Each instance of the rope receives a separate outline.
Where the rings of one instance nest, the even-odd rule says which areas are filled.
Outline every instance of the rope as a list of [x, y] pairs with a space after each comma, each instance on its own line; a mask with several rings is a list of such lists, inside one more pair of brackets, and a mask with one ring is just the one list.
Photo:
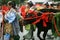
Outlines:
[[[42, 16], [43, 15], [45, 14], [43, 13], [41, 16], [35, 17], [31, 18], [26, 18], [22, 20], [27, 20], [34, 19], [35, 18], [35, 19], [43, 17]], [[51, 13], [47, 14], [49, 13], [45, 13], [46, 14], [48, 15], [51, 14], [49, 15], [54, 14], [56, 13]]]
[[54, 21], [54, 25], [55, 31], [58, 35], [59, 37], [60, 35], [59, 31], [58, 33], [58, 28], [57, 28], [55, 20]]

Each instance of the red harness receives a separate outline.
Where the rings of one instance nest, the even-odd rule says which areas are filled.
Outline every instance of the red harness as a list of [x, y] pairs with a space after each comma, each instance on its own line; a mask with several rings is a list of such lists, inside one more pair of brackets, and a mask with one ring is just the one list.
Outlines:
[[[46, 21], [47, 22], [49, 22], [49, 18], [48, 15], [52, 13], [47, 12], [43, 13], [41, 16], [33, 17], [36, 18], [36, 21], [31, 24], [38, 24], [36, 23], [40, 22], [41, 18], [43, 21], [43, 27], [47, 27]], [[23, 20], [29, 20], [34, 18], [26, 18]]]

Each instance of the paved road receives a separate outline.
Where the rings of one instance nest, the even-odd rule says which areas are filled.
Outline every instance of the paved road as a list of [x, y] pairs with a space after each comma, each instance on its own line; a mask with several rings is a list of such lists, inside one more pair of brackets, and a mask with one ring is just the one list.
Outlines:
[[[23, 40], [23, 35], [27, 33], [27, 32], [23, 27], [24, 31], [23, 33], [19, 32], [20, 38], [20, 40]], [[37, 28], [36, 31], [34, 33], [34, 38], [35, 40], [39, 40], [37, 36]], [[50, 29], [47, 34], [51, 35], [52, 34]], [[46, 40], [54, 40], [56, 39], [47, 39], [47, 38], [46, 36]], [[44, 37], [42, 37], [43, 33], [42, 31], [40, 37], [41, 35], [42, 39]], [[60, 40], [58, 39], [60, 38], [57, 39], [55, 40]]]
[[[23, 27], [24, 31], [23, 33], [21, 32], [19, 32], [20, 40], [23, 40], [23, 34], [24, 36], [27, 32]], [[37, 36], [37, 28], [34, 33], [34, 38], [35, 40], [39, 40]], [[59, 37], [52, 39], [47, 39], [47, 38], [46, 36], [46, 40], [60, 40], [60, 37]], [[51, 35], [52, 34], [50, 29], [47, 34]], [[42, 31], [40, 36], [43, 38], [42, 36], [44, 32], [43, 33]], [[1, 38], [0, 40], [2, 40]]]
[[2, 36], [0, 39], [1, 40], [2, 40]]

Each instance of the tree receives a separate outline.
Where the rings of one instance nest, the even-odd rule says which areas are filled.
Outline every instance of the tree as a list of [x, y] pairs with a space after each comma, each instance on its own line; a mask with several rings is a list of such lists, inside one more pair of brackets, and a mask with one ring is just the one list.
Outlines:
[[60, 1], [60, 0], [52, 0], [55, 1]]

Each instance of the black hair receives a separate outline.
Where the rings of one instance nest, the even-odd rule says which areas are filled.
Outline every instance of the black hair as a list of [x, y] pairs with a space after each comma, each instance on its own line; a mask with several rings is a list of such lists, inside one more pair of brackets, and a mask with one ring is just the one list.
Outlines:
[[49, 2], [45, 3], [45, 4], [48, 9], [49, 4], [47, 3]]
[[52, 8], [54, 5], [55, 4], [51, 4]]
[[15, 5], [16, 7], [16, 5], [15, 1], [10, 1], [12, 2], [7, 3], [12, 6], [12, 8], [16, 9]]
[[33, 5], [32, 1], [31, 1], [27, 3], [31, 8]]

